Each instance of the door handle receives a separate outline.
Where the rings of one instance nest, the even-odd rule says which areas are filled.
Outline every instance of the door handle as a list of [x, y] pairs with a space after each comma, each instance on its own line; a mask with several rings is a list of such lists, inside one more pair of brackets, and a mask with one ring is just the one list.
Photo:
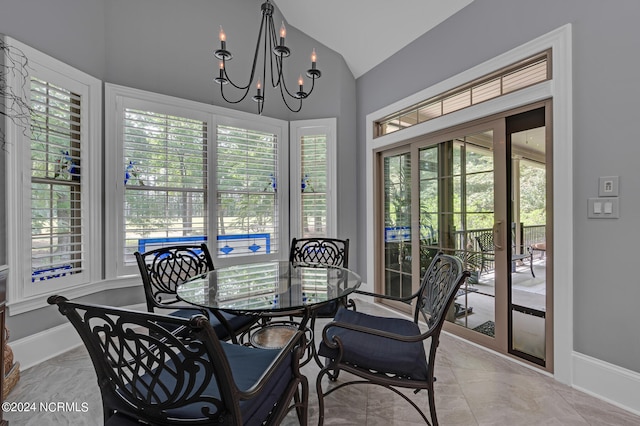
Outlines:
[[501, 250], [503, 249], [502, 242], [502, 222], [503, 221], [499, 220], [494, 223], [493, 228], [493, 234], [494, 246], [495, 250]]

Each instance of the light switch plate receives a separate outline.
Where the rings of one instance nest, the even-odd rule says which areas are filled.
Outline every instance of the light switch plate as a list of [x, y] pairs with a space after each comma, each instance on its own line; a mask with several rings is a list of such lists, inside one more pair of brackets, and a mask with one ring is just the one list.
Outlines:
[[607, 198], [588, 198], [588, 218], [601, 219], [615, 219], [619, 218], [619, 197], [609, 197]]
[[599, 186], [598, 197], [615, 197], [619, 196], [619, 176], [606, 176], [599, 178]]

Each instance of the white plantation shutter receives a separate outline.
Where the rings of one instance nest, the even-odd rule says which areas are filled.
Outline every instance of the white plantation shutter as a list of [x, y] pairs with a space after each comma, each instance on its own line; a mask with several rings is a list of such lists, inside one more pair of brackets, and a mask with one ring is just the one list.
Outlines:
[[217, 187], [216, 193], [217, 211], [217, 239], [216, 256], [221, 257], [249, 256], [275, 253], [278, 244], [279, 218], [277, 169], [278, 159], [278, 143], [277, 136], [271, 133], [224, 125], [217, 125], [216, 175]]
[[335, 198], [337, 181], [336, 176], [337, 167], [336, 146], [336, 119], [315, 119], [291, 122], [292, 135], [291, 154], [291, 190], [290, 194], [291, 204], [291, 223], [292, 237], [300, 238], [323, 237], [337, 237], [336, 219], [337, 209]]
[[206, 241], [207, 218], [207, 124], [203, 121], [125, 107], [123, 124], [124, 158], [122, 173], [124, 181], [124, 264], [136, 262], [132, 254], [138, 250], [142, 252], [167, 245], [200, 243]]
[[81, 273], [84, 269], [84, 238], [82, 212], [83, 208], [82, 191], [84, 169], [81, 164], [81, 127], [82, 123], [80, 95], [32, 76], [30, 83], [30, 103], [32, 108], [31, 125], [31, 195], [30, 203], [31, 213], [31, 281], [37, 283]]
[[326, 134], [303, 136], [300, 141], [301, 145], [301, 180], [300, 184], [301, 196], [301, 203], [300, 210], [302, 229], [299, 230], [302, 237], [317, 237], [326, 236], [327, 214], [327, 141]]

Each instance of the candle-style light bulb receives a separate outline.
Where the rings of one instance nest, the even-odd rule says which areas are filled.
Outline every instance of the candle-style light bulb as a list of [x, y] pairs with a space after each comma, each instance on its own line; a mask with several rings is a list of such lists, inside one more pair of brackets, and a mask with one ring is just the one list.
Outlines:
[[226, 35], [221, 25], [220, 26], [219, 37], [221, 45], [221, 50], [224, 51], [226, 50]]
[[312, 65], [312, 69], [314, 69], [316, 68], [317, 56], [315, 49], [315, 47], [312, 51], [311, 58]]
[[[285, 39], [286, 37], [286, 28], [284, 22], [282, 22], [280, 29], [280, 35], [281, 41]], [[284, 44], [283, 42], [282, 44]]]
[[300, 74], [298, 81], [298, 85], [299, 85], [301, 90], [302, 90], [303, 84], [304, 82], [302, 77]]
[[259, 78], [256, 84], [256, 87], [258, 91], [260, 91], [262, 86], [261, 80]]
[[225, 62], [221, 61], [219, 63], [219, 76], [221, 79], [224, 78], [224, 63]]

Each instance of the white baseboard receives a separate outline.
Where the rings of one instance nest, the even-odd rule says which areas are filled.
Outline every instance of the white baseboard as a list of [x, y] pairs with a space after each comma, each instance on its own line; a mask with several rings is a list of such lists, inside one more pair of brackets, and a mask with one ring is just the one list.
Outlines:
[[640, 381], [640, 374], [580, 353], [573, 352], [573, 387], [598, 398], [638, 415], [640, 415]]
[[62, 354], [81, 345], [83, 343], [71, 323], [65, 323], [58, 326], [15, 341], [8, 342], [13, 350], [15, 361], [19, 362], [22, 371], [26, 370], [47, 360]]
[[[83, 344], [81, 339], [69, 321], [52, 328], [18, 340], [8, 342], [14, 354], [14, 360], [20, 363], [21, 370], [24, 371], [47, 360], [62, 354]], [[125, 307], [127, 309], [146, 311], [146, 304], [139, 304]]]

